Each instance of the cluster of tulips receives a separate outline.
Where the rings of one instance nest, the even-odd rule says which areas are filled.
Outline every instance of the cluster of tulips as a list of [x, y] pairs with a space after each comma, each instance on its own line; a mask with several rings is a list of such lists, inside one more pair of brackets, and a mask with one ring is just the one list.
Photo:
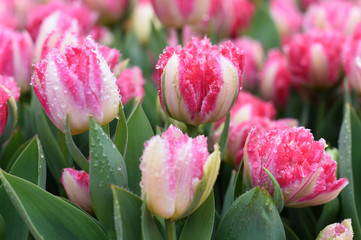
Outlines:
[[361, 179], [360, 116], [361, 74], [361, 2], [349, 0], [273, 0], [267, 1], [229, 0], [2, 0], [0, 7], [0, 239], [198, 239], [361, 239]]

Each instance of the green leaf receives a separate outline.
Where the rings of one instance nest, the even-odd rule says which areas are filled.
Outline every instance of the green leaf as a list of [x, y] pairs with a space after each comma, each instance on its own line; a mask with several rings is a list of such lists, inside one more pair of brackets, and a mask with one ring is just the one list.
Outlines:
[[[285, 208], [285, 211], [287, 215], [291, 221], [291, 225], [294, 232], [298, 235], [300, 239], [305, 240], [313, 240], [315, 239], [317, 235], [315, 230], [316, 224], [316, 218], [314, 215], [313, 211], [308, 207], [309, 208]], [[299, 220], [302, 219], [302, 221]]]
[[286, 239], [289, 240], [300, 240], [300, 239], [297, 235], [288, 225], [285, 221], [283, 221], [283, 225], [285, 230], [286, 235]]
[[156, 126], [160, 125], [159, 120], [158, 122], [157, 107], [157, 97], [158, 99], [157, 91], [154, 86], [152, 82], [150, 80], [146, 80], [144, 87], [145, 95], [143, 99], [142, 105], [151, 125], [155, 131], [156, 127]]
[[273, 202], [271, 197], [268, 192], [260, 187], [256, 187], [237, 198], [221, 221], [215, 236], [215, 239], [251, 239], [249, 240], [258, 239], [266, 239], [270, 240], [272, 239], [279, 240], [286, 239], [285, 233], [281, 219], [277, 209]]
[[5, 223], [0, 213], [0, 239], [4, 239], [6, 229], [5, 227]]
[[229, 129], [230, 121], [230, 113], [228, 113], [226, 119], [224, 123], [224, 125], [221, 136], [219, 143], [221, 154], [221, 158], [222, 158], [226, 150], [226, 149], [228, 142]]
[[[5, 145], [3, 145], [0, 157], [0, 168], [5, 169], [10, 169], [14, 161], [10, 161], [12, 157], [17, 150], [25, 141], [25, 139], [20, 129], [17, 129]], [[15, 159], [14, 160], [16, 159], [19, 154], [17, 154]]]
[[278, 32], [276, 27], [269, 13], [269, 4], [267, 1], [263, 1], [258, 7], [253, 17], [250, 29], [249, 35], [253, 38], [261, 42], [266, 52], [267, 51], [272, 48], [280, 47], [280, 41]]
[[[180, 240], [197, 239], [211, 239], [211, 237], [213, 230], [215, 211], [215, 206], [213, 190], [205, 202], [193, 213], [188, 217], [181, 233]], [[202, 226], [201, 228], [198, 226]]]
[[110, 238], [115, 238], [114, 220], [113, 213], [114, 215], [113, 204], [113, 195], [110, 186], [111, 184], [126, 188], [128, 187], [127, 173], [124, 161], [121, 155], [109, 137], [95, 121], [93, 118], [90, 118], [90, 128], [89, 132], [90, 154], [91, 158], [90, 163], [90, 174], [89, 179], [90, 195], [94, 211], [100, 222]]
[[146, 206], [146, 201], [143, 201], [142, 207], [141, 208], [142, 214], [141, 221], [142, 231], [142, 235], [144, 240], [161, 240], [163, 239], [158, 229], [156, 224], [153, 219], [150, 212]]
[[8, 172], [11, 168], [15, 162], [16, 160], [28, 145], [32, 140], [30, 139], [22, 144], [12, 153], [10, 158], [3, 162], [4, 166], [1, 166], [1, 168]]
[[339, 166], [338, 164], [340, 178], [348, 178], [349, 183], [341, 192], [342, 214], [344, 218], [351, 218], [355, 237], [355, 239], [361, 239], [361, 207], [358, 205], [361, 201], [361, 160], [361, 150], [360, 146], [361, 132], [361, 124], [359, 119], [355, 113], [347, 103], [345, 111], [344, 119], [341, 127], [338, 145], [339, 145]]
[[335, 199], [323, 205], [323, 209], [321, 214], [319, 218], [318, 219], [316, 226], [316, 233], [317, 233], [324, 229], [327, 225], [337, 222], [338, 220], [337, 218], [339, 213], [340, 207], [340, 202], [338, 198], [335, 198]]
[[[11, 174], [18, 176], [35, 184], [45, 189], [46, 179], [46, 170], [45, 161], [43, 153], [39, 139], [37, 137], [33, 137], [29, 142], [16, 160], [11, 170]], [[28, 229], [14, 207], [13, 204], [7, 195], [5, 191], [4, 187], [0, 187], [0, 197], [1, 201], [0, 208], [0, 213], [3, 217], [6, 225], [7, 226], [4, 238], [0, 238], [5, 240], [18, 239], [25, 239], [28, 232]]]
[[121, 105], [120, 103], [119, 110], [119, 119], [117, 125], [115, 134], [114, 139], [114, 143], [119, 151], [123, 157], [125, 157], [128, 138], [128, 129], [124, 112], [122, 103]]
[[282, 191], [280, 186], [277, 181], [271, 173], [264, 167], [263, 168], [267, 173], [271, 179], [271, 180], [273, 184], [273, 188], [274, 192], [273, 195], [273, 199], [274, 203], [277, 208], [280, 214], [284, 206], [284, 199]]
[[139, 160], [143, 152], [144, 146], [144, 142], [150, 139], [154, 134], [150, 124], [143, 110], [141, 105], [138, 103], [129, 118], [127, 122], [129, 135], [126, 153], [125, 161], [127, 168], [129, 180], [129, 187], [131, 191], [140, 196], [140, 188], [139, 184], [141, 180], [141, 174], [139, 166], [140, 162]]
[[87, 159], [78, 148], [73, 140], [70, 129], [69, 120], [68, 114], [66, 120], [66, 121], [64, 129], [65, 139], [68, 151], [73, 159], [78, 165], [81, 169], [87, 172], [89, 172], [89, 163]]
[[7, 102], [8, 116], [7, 118], [5, 127], [0, 137], [0, 146], [11, 136], [15, 127], [17, 119], [17, 109], [15, 100], [12, 98], [10, 98]]
[[222, 217], [224, 217], [228, 209], [232, 204], [234, 201], [235, 184], [237, 172], [236, 172], [233, 170], [231, 174], [231, 176], [229, 182], [224, 199], [223, 203], [222, 212]]
[[136, 240], [141, 239], [141, 212], [142, 200], [137, 196], [123, 189], [113, 185], [111, 187], [113, 193], [114, 207], [114, 218], [116, 231], [118, 240], [126, 239], [127, 240]]
[[94, 219], [84, 212], [61, 199], [52, 195], [39, 187], [25, 180], [6, 173], [2, 170], [0, 170], [0, 178], [7, 193], [23, 220], [26, 223], [32, 234], [37, 239], [100, 239], [108, 239], [106, 235], [102, 230]]

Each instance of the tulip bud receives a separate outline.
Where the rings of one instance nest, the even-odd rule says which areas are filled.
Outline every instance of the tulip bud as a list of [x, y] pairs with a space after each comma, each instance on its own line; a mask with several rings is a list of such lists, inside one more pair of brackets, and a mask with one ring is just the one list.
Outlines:
[[71, 168], [64, 168], [61, 179], [62, 184], [70, 201], [72, 202], [87, 212], [93, 215], [93, 209], [92, 204], [90, 199], [89, 186], [89, 174], [84, 171], [78, 171]]
[[161, 75], [160, 88], [159, 94], [161, 103], [164, 110], [169, 116], [179, 121], [187, 123], [196, 126], [206, 123], [217, 121], [224, 117], [229, 111], [238, 95], [239, 90], [241, 86], [244, 61], [244, 54], [230, 42], [226, 42], [222, 47], [212, 46], [208, 38], [200, 40], [194, 38], [182, 49], [179, 47], [175, 48], [167, 47], [158, 62], [157, 67], [160, 71]]
[[344, 37], [341, 33], [333, 31], [315, 31], [317, 30], [301, 34], [295, 35], [288, 43], [285, 48], [285, 52], [288, 60], [291, 76], [291, 80], [293, 84], [312, 88], [329, 87], [335, 84], [339, 78], [341, 66], [341, 54], [344, 41]]
[[124, 69], [121, 73], [116, 82], [119, 89], [120, 94], [122, 97], [122, 103], [125, 104], [131, 99], [135, 97], [136, 101], [141, 101], [144, 95], [144, 87], [145, 81], [143, 77], [141, 69], [138, 67], [133, 67], [128, 69]]
[[346, 219], [341, 222], [343, 223], [337, 223], [331, 224], [325, 227], [319, 234], [316, 239], [317, 240], [352, 240], [353, 238], [353, 231], [351, 223], [351, 219]]
[[116, 84], [116, 80], [103, 56], [100, 52], [97, 44], [91, 38], [87, 38], [81, 46], [69, 46], [65, 49], [64, 53], [60, 53], [58, 49], [55, 49], [47, 55], [48, 56], [35, 66], [35, 73], [32, 79], [32, 83], [35, 92], [39, 100], [45, 111], [53, 123], [62, 131], [64, 131], [64, 124], [68, 114], [70, 123], [71, 134], [79, 134], [89, 129], [89, 116], [92, 116], [99, 124], [103, 125], [108, 123], [115, 118], [118, 112], [119, 102], [120, 98]]
[[157, 16], [162, 23], [167, 27], [180, 28], [187, 24], [195, 25], [201, 22], [202, 19], [207, 12], [209, 8], [210, 0], [189, 0], [185, 1], [167, 0], [151, 0], [154, 10]]
[[146, 202], [148, 209], [155, 214], [166, 219], [176, 220], [189, 215], [193, 212], [206, 200], [210, 193], [217, 177], [220, 166], [220, 156], [219, 147], [215, 145], [215, 151], [211, 154], [208, 153], [207, 146], [207, 138], [203, 136], [198, 136], [193, 139], [184, 134], [178, 129], [172, 125], [160, 136], [155, 136], [145, 143], [145, 147], [141, 159], [140, 168], [142, 172], [141, 188], [142, 190], [142, 197]]
[[273, 101], [277, 106], [284, 107], [287, 105], [291, 86], [290, 87], [291, 79], [290, 72], [289, 72], [287, 60], [283, 53], [278, 50], [272, 50], [268, 53], [268, 57], [264, 66], [260, 74], [260, 79], [259, 86], [261, 94], [264, 99]]
[[244, 170], [243, 174], [245, 183], [254, 186], [263, 186], [273, 195], [273, 187], [272, 182], [263, 167], [269, 170], [278, 182], [283, 192], [285, 206], [292, 207], [300, 207], [313, 206], [323, 204], [333, 200], [348, 183], [346, 178], [336, 180], [336, 172], [337, 164], [325, 151], [325, 142], [322, 138], [320, 141], [315, 141], [309, 130], [302, 127], [294, 127], [283, 129], [277, 128], [267, 131], [256, 129], [250, 132], [245, 145], [244, 152]]
[[16, 110], [16, 102], [19, 98], [20, 94], [20, 90], [17, 86], [13, 77], [11, 77], [0, 75], [0, 136], [1, 136], [4, 130], [7, 123], [8, 115], [8, 100], [15, 110]]
[[31, 63], [33, 55], [33, 43], [28, 33], [26, 32], [21, 33], [15, 31], [11, 29], [4, 29], [0, 29], [0, 74], [14, 77], [15, 80], [18, 86], [24, 91], [28, 90], [30, 86], [31, 72]]

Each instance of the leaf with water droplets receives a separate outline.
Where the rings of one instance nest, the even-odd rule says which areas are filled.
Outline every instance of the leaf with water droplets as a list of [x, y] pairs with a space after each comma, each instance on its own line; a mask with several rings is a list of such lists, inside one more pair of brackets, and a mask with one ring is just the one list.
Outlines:
[[120, 102], [119, 109], [119, 117], [118, 121], [114, 138], [114, 143], [119, 151], [122, 155], [124, 158], [126, 153], [126, 149], [128, 138], [128, 130], [125, 116], [122, 104]]
[[110, 185], [112, 184], [120, 187], [127, 188], [128, 186], [128, 179], [126, 167], [123, 158], [107, 134], [105, 134], [101, 127], [95, 122], [93, 118], [90, 118], [89, 142], [90, 144], [90, 175], [89, 179], [90, 195], [94, 210], [100, 222], [110, 238], [115, 238], [114, 220], [113, 215], [114, 214], [113, 207], [113, 197]]

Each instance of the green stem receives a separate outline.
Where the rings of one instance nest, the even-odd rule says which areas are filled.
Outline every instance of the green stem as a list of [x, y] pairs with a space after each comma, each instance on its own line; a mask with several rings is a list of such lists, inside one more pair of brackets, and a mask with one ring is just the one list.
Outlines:
[[176, 231], [175, 222], [171, 221], [170, 219], [166, 219], [165, 222], [166, 226], [167, 240], [177, 240], [176, 233]]
[[193, 138], [197, 136], [198, 131], [198, 127], [196, 127], [192, 125], [186, 124], [187, 128], [187, 132], [188, 136]]
[[177, 31], [178, 43], [179, 45], [183, 46], [183, 28], [179, 28], [175, 31]]

